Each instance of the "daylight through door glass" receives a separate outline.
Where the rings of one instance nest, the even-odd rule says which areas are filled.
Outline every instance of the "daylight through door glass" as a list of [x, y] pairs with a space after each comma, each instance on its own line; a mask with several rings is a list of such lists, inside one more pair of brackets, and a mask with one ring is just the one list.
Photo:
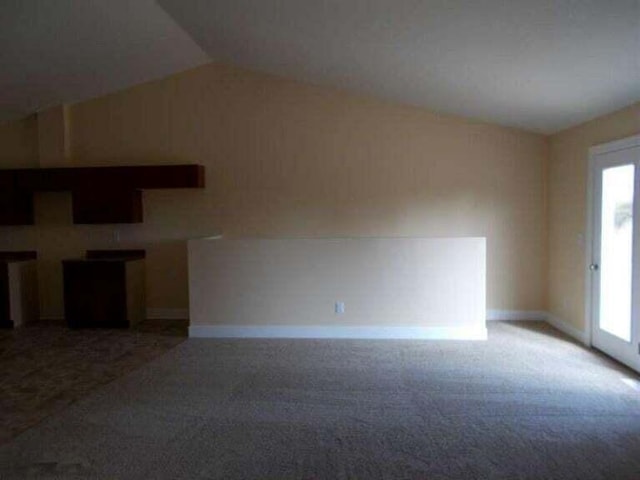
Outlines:
[[631, 335], [632, 254], [633, 236], [634, 164], [603, 169], [602, 186], [601, 247], [600, 270], [600, 305], [599, 318], [600, 328], [626, 341], [630, 341]]

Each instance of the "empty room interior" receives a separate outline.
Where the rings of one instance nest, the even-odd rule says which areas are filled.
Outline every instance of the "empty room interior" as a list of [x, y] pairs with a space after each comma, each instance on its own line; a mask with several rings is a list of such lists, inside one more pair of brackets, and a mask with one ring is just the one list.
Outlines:
[[0, 5], [0, 479], [640, 479], [640, 221], [640, 98], [640, 0], [58, 0], [5, 0]]

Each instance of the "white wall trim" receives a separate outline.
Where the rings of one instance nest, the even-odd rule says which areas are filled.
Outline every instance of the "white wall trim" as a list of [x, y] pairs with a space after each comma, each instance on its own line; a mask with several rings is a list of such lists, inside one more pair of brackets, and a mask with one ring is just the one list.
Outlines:
[[[592, 147], [589, 151], [587, 170], [587, 198], [584, 242], [584, 265], [583, 274], [585, 279], [584, 286], [584, 308], [586, 333], [590, 345], [591, 343], [593, 328], [592, 329], [594, 277], [588, 266], [594, 263], [594, 246], [595, 208], [594, 201], [596, 197], [598, 188], [595, 177], [596, 147]], [[607, 148], [604, 144], [601, 148]]]
[[354, 339], [432, 339], [463, 340], [487, 340], [487, 328], [465, 327], [426, 327], [412, 326], [396, 327], [374, 326], [282, 326], [278, 325], [256, 326], [210, 325], [191, 325], [189, 329], [189, 336], [193, 338], [331, 338]]
[[585, 345], [585, 346], [590, 347], [590, 342], [589, 333], [581, 330], [566, 321], [561, 319], [555, 315], [549, 314], [547, 320], [548, 323], [554, 327]]
[[548, 319], [548, 314], [546, 311], [528, 310], [487, 310], [487, 321], [522, 321], [531, 320], [544, 321]]
[[185, 308], [147, 308], [146, 313], [146, 318], [150, 320], [156, 320], [160, 319], [165, 320], [180, 320], [189, 318], [189, 310]]
[[589, 152], [590, 156], [593, 156], [617, 151], [640, 146], [640, 134], [639, 134], [609, 142], [602, 144], [597, 145], [590, 147]]

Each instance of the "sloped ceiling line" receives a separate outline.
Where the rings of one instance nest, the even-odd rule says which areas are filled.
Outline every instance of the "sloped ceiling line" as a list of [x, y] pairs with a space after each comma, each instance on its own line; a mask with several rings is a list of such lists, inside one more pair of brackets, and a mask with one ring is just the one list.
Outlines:
[[640, 101], [640, 0], [339, 0], [55, 0], [8, 0], [0, 8], [0, 120], [18, 118], [53, 105], [79, 101], [173, 74], [212, 61], [224, 61], [252, 69], [368, 94], [433, 110], [548, 134]]

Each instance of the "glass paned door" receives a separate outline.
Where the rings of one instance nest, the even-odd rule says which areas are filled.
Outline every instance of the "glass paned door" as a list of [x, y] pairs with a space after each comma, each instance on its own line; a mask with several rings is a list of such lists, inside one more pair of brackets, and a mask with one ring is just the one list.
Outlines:
[[592, 345], [635, 369], [640, 370], [640, 352], [638, 342], [638, 328], [640, 273], [640, 222], [635, 219], [640, 205], [638, 198], [640, 175], [640, 145], [627, 148], [614, 148], [610, 151], [602, 151], [592, 156], [590, 165], [591, 185], [591, 208], [593, 222], [591, 235], [592, 247], [590, 270], [590, 304], [592, 331]]

